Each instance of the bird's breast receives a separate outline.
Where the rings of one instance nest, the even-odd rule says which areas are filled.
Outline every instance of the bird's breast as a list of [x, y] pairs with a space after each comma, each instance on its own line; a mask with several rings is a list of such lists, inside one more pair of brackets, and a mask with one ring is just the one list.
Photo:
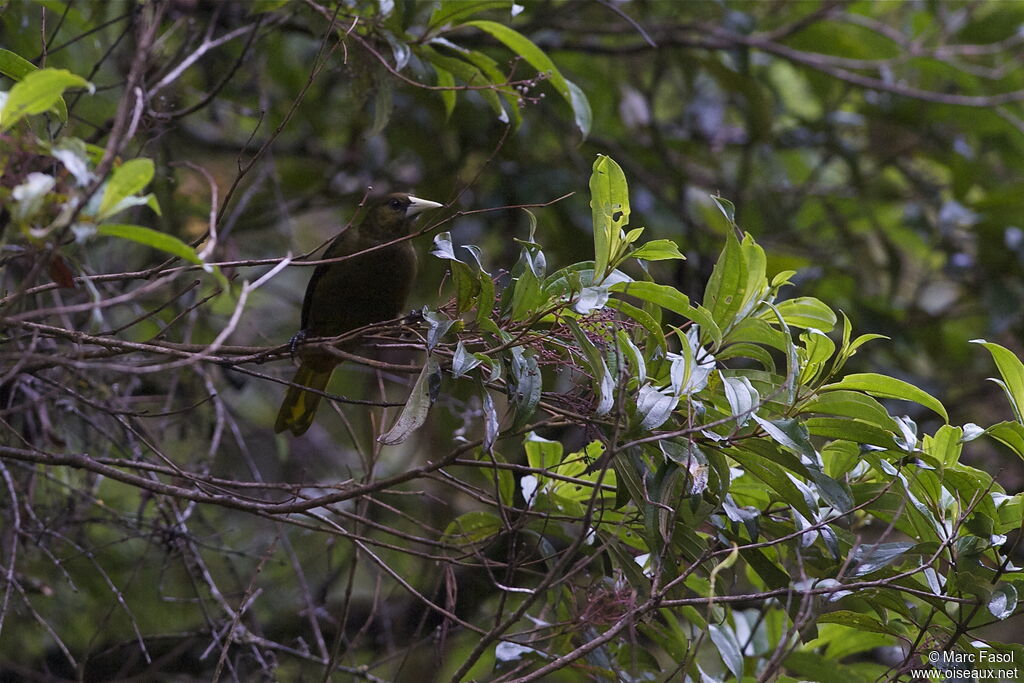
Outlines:
[[403, 242], [338, 263], [322, 265], [323, 270], [315, 274], [309, 293], [308, 319], [305, 325], [307, 332], [315, 336], [335, 336], [368, 325], [385, 321], [397, 317], [404, 309], [415, 277], [416, 265], [415, 251], [409, 242]]

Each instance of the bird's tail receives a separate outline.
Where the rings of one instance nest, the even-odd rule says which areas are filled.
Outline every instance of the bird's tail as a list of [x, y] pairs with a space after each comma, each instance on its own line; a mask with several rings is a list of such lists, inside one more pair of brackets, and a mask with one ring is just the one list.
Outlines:
[[[314, 419], [321, 399], [321, 395], [296, 386], [289, 386], [286, 396], [280, 408], [275, 424], [275, 433], [280, 433], [288, 429], [296, 436], [305, 433]], [[318, 371], [303, 362], [298, 369], [293, 379], [293, 384], [320, 391], [324, 390], [334, 370]]]

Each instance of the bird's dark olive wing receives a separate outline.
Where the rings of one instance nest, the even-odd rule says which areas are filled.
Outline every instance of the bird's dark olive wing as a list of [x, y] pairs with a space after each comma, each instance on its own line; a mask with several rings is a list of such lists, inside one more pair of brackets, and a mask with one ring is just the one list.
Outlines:
[[336, 336], [367, 325], [391, 319], [401, 313], [408, 297], [415, 274], [415, 254], [410, 244], [405, 242], [335, 264], [325, 264], [316, 268], [308, 286], [303, 306], [302, 326], [312, 336]]

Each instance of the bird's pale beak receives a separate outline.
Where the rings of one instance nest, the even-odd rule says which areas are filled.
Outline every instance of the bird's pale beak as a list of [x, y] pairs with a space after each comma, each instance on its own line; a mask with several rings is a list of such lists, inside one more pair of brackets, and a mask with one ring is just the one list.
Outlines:
[[409, 195], [408, 199], [410, 203], [406, 211], [406, 216], [414, 216], [424, 211], [442, 207], [443, 204]]

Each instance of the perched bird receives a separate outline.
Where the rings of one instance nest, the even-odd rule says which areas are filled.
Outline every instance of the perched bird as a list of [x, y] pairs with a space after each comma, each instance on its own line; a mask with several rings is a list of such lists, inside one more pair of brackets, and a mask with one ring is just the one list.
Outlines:
[[[369, 325], [397, 317], [403, 309], [415, 278], [416, 258], [411, 241], [407, 240], [339, 262], [319, 265], [314, 269], [305, 293], [298, 337], [333, 337]], [[441, 207], [440, 203], [421, 199], [405, 193], [393, 193], [373, 204], [360, 224], [341, 233], [329, 244], [322, 258], [327, 259], [353, 254], [390, 242], [407, 235], [413, 218], [425, 210]], [[307, 431], [315, 416], [322, 395], [290, 385], [276, 419], [275, 433], [289, 429], [296, 437]], [[310, 348], [299, 350], [300, 365], [293, 379], [294, 384], [320, 391], [324, 390], [339, 359], [326, 350]]]

